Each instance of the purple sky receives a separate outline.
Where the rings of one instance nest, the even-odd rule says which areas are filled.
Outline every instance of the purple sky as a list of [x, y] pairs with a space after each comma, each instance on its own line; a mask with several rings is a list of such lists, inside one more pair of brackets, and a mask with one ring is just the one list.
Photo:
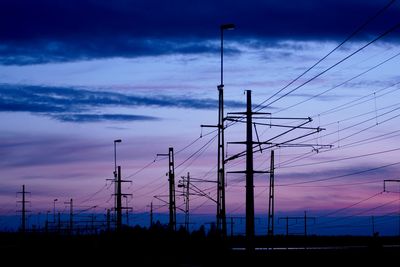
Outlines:
[[[265, 104], [273, 103], [263, 110], [277, 117], [310, 117], [314, 120], [308, 126], [326, 128], [321, 132], [298, 142], [333, 145], [331, 149], [322, 149], [318, 153], [310, 148], [275, 148], [276, 178], [276, 211], [280, 213], [301, 214], [305, 209], [311, 214], [322, 215], [353, 204], [383, 191], [383, 179], [397, 179], [400, 168], [399, 124], [400, 120], [399, 30], [391, 27], [399, 23], [400, 4], [396, 2], [374, 17], [389, 1], [297, 1], [194, 1], [189, 4], [180, 0], [167, 4], [160, 1], [34, 1], [15, 1], [3, 1], [0, 5], [0, 141], [1, 168], [0, 191], [0, 214], [16, 214], [16, 193], [24, 183], [30, 192], [31, 210], [38, 212], [52, 209], [54, 197], [64, 201], [74, 197], [77, 207], [97, 205], [96, 212], [103, 212], [114, 205], [111, 196], [114, 187], [105, 180], [113, 177], [113, 139], [123, 139], [117, 146], [117, 159], [124, 177], [132, 180], [132, 184], [124, 184], [123, 192], [134, 194], [129, 204], [136, 213], [147, 212], [148, 207], [154, 196], [167, 194], [167, 160], [155, 157], [157, 153], [166, 153], [171, 145], [177, 152], [195, 140], [194, 144], [176, 155], [176, 181], [188, 172], [195, 178], [216, 179], [216, 141], [210, 141], [214, 133], [199, 139], [202, 124], [215, 124], [217, 120], [217, 88], [220, 72], [219, 43], [221, 23], [234, 22], [237, 28], [224, 34], [225, 111], [242, 111], [245, 107], [244, 90], [252, 90], [254, 104], [260, 104], [316, 63], [368, 20], [353, 37], [302, 77]], [[386, 215], [398, 210], [399, 202], [393, 202], [379, 209], [367, 210], [397, 199], [399, 194], [385, 192], [338, 215], [343, 215], [365, 211], [362, 215]], [[244, 213], [244, 177], [229, 173], [227, 191], [227, 216]], [[255, 178], [256, 214], [261, 215], [267, 212], [268, 176], [258, 174]], [[215, 213], [215, 203], [194, 196], [191, 204], [193, 213]], [[246, 139], [243, 124], [226, 129], [226, 141], [240, 141]], [[269, 169], [269, 151], [255, 154], [255, 169]], [[258, 131], [263, 141], [281, 133], [282, 129], [259, 126]], [[244, 169], [244, 160], [234, 160], [227, 165], [227, 171]], [[278, 140], [282, 142], [310, 131], [298, 130]], [[244, 146], [228, 145], [227, 154], [231, 155], [242, 150]], [[198, 185], [213, 197], [217, 191], [209, 184]], [[389, 29], [393, 29], [371, 45], [366, 45]], [[201, 152], [185, 162], [188, 157], [204, 146]], [[300, 87], [306, 81], [322, 73], [316, 79]], [[177, 197], [178, 206], [183, 204], [183, 198]], [[391, 190], [399, 192], [397, 185], [391, 185]], [[133, 176], [138, 170], [149, 164], [147, 168]], [[294, 125], [300, 122], [290, 120], [285, 122]], [[278, 98], [298, 87], [286, 97]], [[210, 131], [204, 128], [203, 135]]]

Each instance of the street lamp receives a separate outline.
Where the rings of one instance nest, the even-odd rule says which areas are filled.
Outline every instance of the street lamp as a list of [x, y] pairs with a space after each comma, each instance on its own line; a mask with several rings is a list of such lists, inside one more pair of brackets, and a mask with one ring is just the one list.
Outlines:
[[116, 157], [116, 143], [121, 143], [122, 141], [121, 139], [118, 139], [114, 140], [114, 168], [115, 166], [114, 175], [116, 178], [117, 172]]
[[220, 85], [223, 86], [223, 36], [224, 30], [231, 30], [235, 29], [235, 25], [231, 23], [232, 24], [223, 24], [220, 26], [221, 32], [221, 81]]
[[116, 154], [116, 145], [117, 143], [121, 143], [122, 141], [121, 139], [117, 139], [113, 141], [114, 143], [114, 191], [115, 195], [114, 202], [114, 208], [116, 212], [117, 202], [117, 171]]
[[55, 223], [56, 222], [56, 218], [55, 207], [56, 203], [58, 200], [59, 199], [54, 199], [53, 202], [53, 222]]
[[235, 28], [235, 24], [223, 24], [220, 26], [221, 40], [221, 79], [220, 84], [218, 87], [219, 100], [218, 123], [217, 128], [218, 126], [218, 170], [217, 177], [218, 175], [217, 190], [217, 229], [222, 231], [222, 235], [226, 237], [226, 222], [225, 199], [225, 162], [224, 157], [225, 153], [224, 130], [224, 96], [223, 92], [224, 88], [223, 79], [223, 35], [225, 30], [232, 30]]

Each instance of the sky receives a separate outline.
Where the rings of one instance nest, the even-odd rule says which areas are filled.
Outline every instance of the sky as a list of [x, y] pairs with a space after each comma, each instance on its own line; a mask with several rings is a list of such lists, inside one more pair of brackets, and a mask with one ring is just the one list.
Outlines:
[[[313, 119], [305, 126], [323, 128], [320, 132], [310, 135], [311, 129], [297, 129], [274, 140], [278, 143], [305, 136], [291, 143], [297, 147], [275, 146], [275, 199], [277, 216], [301, 216], [305, 211], [324, 220], [333, 216], [342, 217], [341, 226], [329, 228], [332, 232], [355, 233], [354, 228], [345, 227], [348, 218], [380, 216], [382, 229], [388, 234], [398, 234], [398, 227], [386, 222], [400, 212], [399, 183], [389, 183], [387, 192], [383, 192], [383, 179], [397, 179], [400, 166], [399, 128], [400, 106], [398, 102], [400, 84], [399, 65], [400, 61], [398, 1], [376, 0], [372, 1], [350, 0], [302, 1], [288, 0], [210, 1], [171, 1], [125, 0], [107, 1], [1, 0], [0, 8], [0, 166], [2, 174], [0, 180], [0, 228], [11, 227], [6, 216], [14, 216], [20, 208], [18, 192], [24, 183], [29, 193], [31, 215], [53, 210], [66, 211], [65, 201], [73, 197], [77, 209], [103, 213], [113, 206], [111, 180], [114, 169], [114, 139], [123, 139], [116, 147], [118, 163], [122, 168], [122, 177], [133, 182], [123, 184], [123, 191], [132, 195], [126, 203], [133, 208], [133, 217], [147, 216], [152, 200], [159, 214], [167, 212], [167, 208], [152, 196], [165, 196], [168, 191], [167, 179], [168, 163], [165, 157], [156, 157], [156, 153], [168, 153], [169, 146], [175, 148], [176, 183], [189, 172], [193, 178], [216, 180], [217, 142], [211, 128], [201, 129], [200, 124], [217, 124], [218, 100], [217, 86], [220, 82], [220, 24], [235, 23], [234, 31], [224, 31], [224, 95], [226, 112], [243, 112], [246, 106], [245, 90], [252, 90], [253, 107], [285, 120], [262, 119], [258, 122], [294, 126], [304, 122], [296, 118]], [[227, 216], [242, 216], [245, 211], [244, 177], [236, 174], [227, 174]], [[269, 176], [257, 174], [255, 178], [255, 216], [265, 217], [268, 209], [267, 197]], [[191, 200], [191, 213], [199, 216], [216, 212], [215, 203], [202, 197], [194, 196]], [[225, 130], [226, 142], [246, 140], [244, 124], [235, 124]], [[282, 133], [286, 128], [257, 125], [257, 132], [262, 142]], [[254, 154], [256, 170], [269, 170], [270, 148]], [[228, 162], [227, 171], [244, 170], [244, 158]], [[228, 145], [226, 150], [228, 157], [244, 150], [244, 145]], [[213, 198], [216, 194], [216, 188], [207, 183], [197, 185]], [[314, 229], [319, 233], [327, 233], [327, 221]], [[177, 205], [183, 208], [183, 199], [177, 191]], [[360, 230], [371, 232], [368, 224]]]

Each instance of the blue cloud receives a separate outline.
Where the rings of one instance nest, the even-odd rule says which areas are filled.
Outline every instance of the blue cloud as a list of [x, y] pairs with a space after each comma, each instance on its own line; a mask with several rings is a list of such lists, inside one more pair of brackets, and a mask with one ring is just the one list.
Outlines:
[[[248, 40], [259, 40], [259, 45], [275, 44], [277, 40], [295, 39], [306, 40], [341, 40], [390, 1], [386, 0], [373, 1], [355, 0], [348, 1], [328, 0], [323, 1], [317, 0], [300, 1], [296, 0], [277, 1], [273, 0], [234, 1], [228, 0], [217, 1], [207, 0], [196, 0], [154, 1], [142, 0], [128, 1], [124, 0], [106, 1], [80, 0], [61, 1], [45, 0], [27, 1], [3, 0], [0, 4], [0, 63], [5, 64], [31, 64], [114, 57], [131, 57], [166, 54], [211, 53], [218, 53], [218, 43], [209, 40], [217, 41], [219, 37], [219, 24], [226, 22], [234, 22], [237, 26], [237, 31], [228, 37], [242, 43]], [[397, 23], [400, 9], [400, 3], [395, 3], [386, 12], [367, 27], [356, 37], [362, 39], [382, 32]], [[231, 52], [240, 52], [233, 48]]]
[[119, 114], [54, 114], [56, 115], [51, 115], [51, 117], [61, 121], [68, 122], [72, 122], [83, 123], [92, 122], [113, 121], [141, 121], [158, 120], [158, 118], [150, 116], [137, 115]]
[[[118, 93], [107, 91], [94, 91], [85, 89], [61, 87], [52, 87], [21, 85], [0, 84], [0, 112], [29, 112], [35, 114], [44, 115], [61, 121], [76, 122], [122, 121], [155, 120], [159, 118], [149, 116], [126, 114], [99, 114], [93, 113], [93, 110], [103, 109], [109, 107], [145, 107], [147, 106], [154, 107], [193, 109], [216, 109], [219, 101], [207, 98], [202, 99], [198, 99], [181, 96], [169, 96], [165, 95], [145, 96], [134, 95]], [[244, 108], [244, 103], [236, 101], [226, 101], [225, 104], [228, 108]]]

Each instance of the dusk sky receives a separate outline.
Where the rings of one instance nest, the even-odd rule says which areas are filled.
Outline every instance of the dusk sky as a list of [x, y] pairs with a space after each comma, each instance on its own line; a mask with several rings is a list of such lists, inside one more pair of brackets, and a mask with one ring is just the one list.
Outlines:
[[[382, 216], [382, 221], [399, 212], [399, 184], [389, 184], [389, 192], [383, 192], [383, 179], [398, 179], [400, 168], [400, 76], [399, 72], [400, 54], [400, 2], [385, 0], [314, 0], [182, 1], [118, 0], [114, 1], [0, 0], [0, 7], [0, 189], [0, 215], [16, 215], [16, 194], [24, 183], [29, 191], [30, 209], [33, 213], [52, 211], [54, 198], [60, 199], [56, 209], [65, 210], [64, 202], [73, 197], [78, 210], [96, 205], [95, 212], [102, 213], [113, 206], [113, 185], [107, 180], [114, 176], [114, 139], [122, 139], [122, 143], [117, 144], [117, 164], [122, 167], [122, 177], [133, 182], [124, 184], [123, 191], [134, 195], [129, 201], [135, 215], [149, 212], [148, 204], [161, 205], [153, 196], [168, 194], [168, 162], [156, 153], [168, 153], [168, 146], [175, 149], [176, 182], [190, 171], [191, 177], [216, 180], [217, 142], [211, 128], [200, 129], [200, 124], [216, 124], [218, 119], [218, 85], [220, 81], [220, 24], [235, 23], [235, 31], [224, 31], [224, 58], [225, 112], [245, 111], [245, 90], [252, 90], [254, 105], [275, 117], [313, 118], [307, 126], [325, 128], [320, 133], [300, 139], [294, 143], [332, 145], [332, 148], [304, 147], [275, 147], [276, 212], [279, 216], [303, 214], [305, 210], [312, 216]], [[245, 179], [241, 175], [227, 174], [227, 216], [245, 213]], [[264, 217], [268, 210], [268, 174], [255, 175], [255, 200], [256, 216]], [[191, 200], [191, 214], [215, 214], [215, 204], [203, 197], [194, 196]], [[228, 142], [245, 140], [245, 126], [237, 124], [226, 129], [225, 138]], [[269, 150], [254, 154], [256, 170], [269, 170]], [[260, 140], [267, 140], [282, 132], [281, 128], [257, 126]], [[244, 170], [245, 162], [243, 158], [227, 163], [227, 171]], [[299, 129], [276, 140], [282, 142], [307, 134], [311, 131]], [[216, 187], [209, 183], [198, 185], [212, 197], [216, 197]], [[227, 145], [228, 157], [245, 149], [244, 145]], [[282, 120], [278, 122], [298, 126], [299, 120]], [[183, 206], [183, 198], [178, 195], [177, 206]], [[167, 207], [161, 207], [156, 212], [167, 213]], [[390, 228], [387, 233], [394, 233], [399, 228]], [[10, 227], [2, 220], [0, 227]]]

